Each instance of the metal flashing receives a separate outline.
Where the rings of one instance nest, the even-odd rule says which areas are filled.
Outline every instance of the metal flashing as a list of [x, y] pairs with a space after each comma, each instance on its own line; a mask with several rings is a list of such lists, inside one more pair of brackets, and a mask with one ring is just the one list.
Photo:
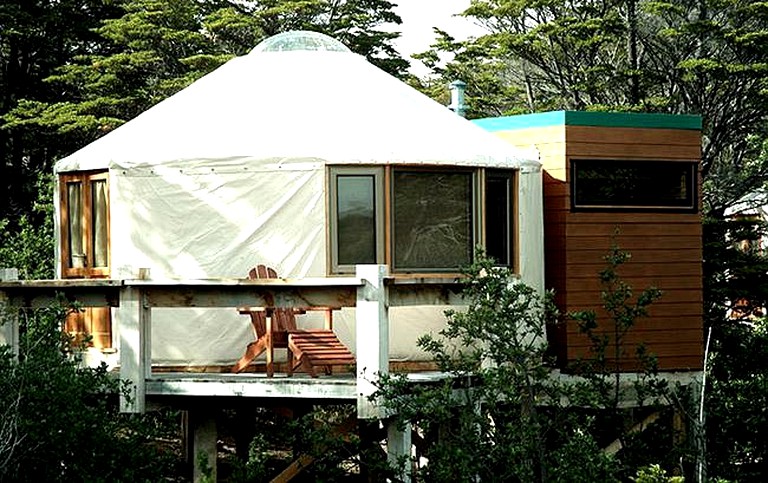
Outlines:
[[575, 111], [551, 111], [547, 112], [479, 119], [471, 121], [490, 132], [506, 131], [557, 126], [582, 126], [628, 128], [701, 130], [702, 125], [701, 116], [697, 115], [684, 115], [652, 113], [597, 112]]

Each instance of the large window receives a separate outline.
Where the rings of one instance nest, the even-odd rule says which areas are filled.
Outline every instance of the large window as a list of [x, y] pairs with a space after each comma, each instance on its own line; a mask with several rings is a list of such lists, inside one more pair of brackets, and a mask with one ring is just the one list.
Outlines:
[[696, 163], [682, 161], [635, 161], [613, 160], [571, 160], [572, 204], [575, 209], [613, 209], [697, 211], [696, 187]]
[[475, 236], [473, 230], [473, 176], [471, 172], [447, 172], [394, 170], [392, 177], [393, 267], [399, 270], [430, 271], [471, 264]]
[[[109, 221], [109, 190], [107, 172], [81, 172], [61, 175], [60, 179], [61, 263], [61, 273], [64, 278], [107, 278], [110, 274]], [[71, 314], [65, 324], [66, 330], [73, 334], [78, 338], [89, 337], [94, 347], [101, 348], [111, 347], [111, 325], [109, 308], [99, 307], [88, 307], [83, 312]]]
[[479, 243], [484, 243], [489, 254], [506, 266], [513, 266], [514, 256], [513, 216], [514, 190], [514, 172], [509, 170], [487, 170], [396, 167], [374, 168], [335, 167], [330, 170], [330, 239], [332, 270], [335, 274], [352, 272], [356, 263], [387, 263], [395, 273], [454, 273], [472, 261], [474, 247]]

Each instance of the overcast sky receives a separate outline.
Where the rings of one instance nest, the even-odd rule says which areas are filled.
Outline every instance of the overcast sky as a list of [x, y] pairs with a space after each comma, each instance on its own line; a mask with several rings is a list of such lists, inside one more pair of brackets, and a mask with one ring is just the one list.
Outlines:
[[412, 65], [411, 71], [417, 75], [423, 75], [427, 73], [426, 69], [420, 62], [410, 59], [410, 54], [426, 51], [435, 39], [433, 27], [438, 27], [458, 39], [464, 39], [470, 36], [479, 36], [482, 32], [481, 28], [465, 18], [454, 16], [469, 7], [470, 0], [393, 0], [397, 5], [394, 10], [401, 16], [403, 23], [399, 26], [402, 36], [395, 44], [398, 50]]

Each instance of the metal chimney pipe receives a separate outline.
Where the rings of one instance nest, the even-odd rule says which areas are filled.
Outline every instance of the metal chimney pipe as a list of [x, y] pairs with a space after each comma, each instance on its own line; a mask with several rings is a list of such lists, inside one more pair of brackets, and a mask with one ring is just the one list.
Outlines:
[[466, 83], [460, 80], [456, 80], [450, 83], [449, 88], [451, 92], [451, 102], [448, 107], [457, 114], [462, 117], [465, 117], [466, 109], [467, 107], [465, 103], [465, 95]]

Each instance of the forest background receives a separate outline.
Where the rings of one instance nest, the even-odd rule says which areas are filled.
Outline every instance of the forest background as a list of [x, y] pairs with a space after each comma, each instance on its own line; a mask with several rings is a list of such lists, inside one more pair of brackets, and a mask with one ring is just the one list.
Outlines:
[[[712, 335], [705, 403], [707, 418], [707, 475], [734, 480], [755, 480], [768, 473], [768, 419], [768, 334], [765, 317], [733, 318], [728, 301], [744, 300], [758, 308], [768, 306], [768, 264], [760, 243], [766, 227], [761, 219], [730, 217], [731, 210], [747, 201], [762, 206], [768, 173], [768, 3], [744, 0], [581, 0], [474, 0], [464, 14], [489, 32], [476, 39], [456, 40], [438, 29], [435, 45], [417, 56], [431, 71], [420, 79], [408, 73], [408, 62], [393, 47], [400, 21], [391, 2], [383, 0], [6, 0], [0, 3], [0, 267], [19, 267], [22, 278], [49, 278], [53, 275], [51, 167], [55, 161], [107, 133], [232, 58], [245, 54], [263, 38], [292, 29], [318, 30], [340, 40], [373, 63], [444, 104], [448, 103], [448, 83], [459, 78], [467, 83], [468, 118], [558, 110], [601, 110], [701, 115], [703, 126], [702, 160], [704, 240], [705, 330]], [[16, 410], [19, 424], [29, 424], [26, 442], [72, 449], [70, 461], [78, 459], [75, 447], [106, 442], [85, 434], [99, 424], [108, 429], [113, 422], [95, 419], [83, 422], [76, 399], [88, 399], [97, 380], [82, 381], [80, 372], [62, 375], [62, 390], [59, 396], [37, 401], [43, 408], [31, 405], [33, 393], [50, 391], [50, 378], [33, 377], [8, 361], [0, 375], [0, 384], [16, 384], [22, 372], [27, 393], [2, 405]], [[65, 417], [68, 411], [85, 426], [78, 432], [70, 420], [68, 440], [44, 441], [50, 434], [33, 432], [41, 411]], [[0, 447], [0, 470], [9, 471], [25, 461], [6, 457], [19, 447]], [[72, 463], [73, 470], [87, 473], [98, 469]], [[24, 405], [37, 408], [24, 413]]]

